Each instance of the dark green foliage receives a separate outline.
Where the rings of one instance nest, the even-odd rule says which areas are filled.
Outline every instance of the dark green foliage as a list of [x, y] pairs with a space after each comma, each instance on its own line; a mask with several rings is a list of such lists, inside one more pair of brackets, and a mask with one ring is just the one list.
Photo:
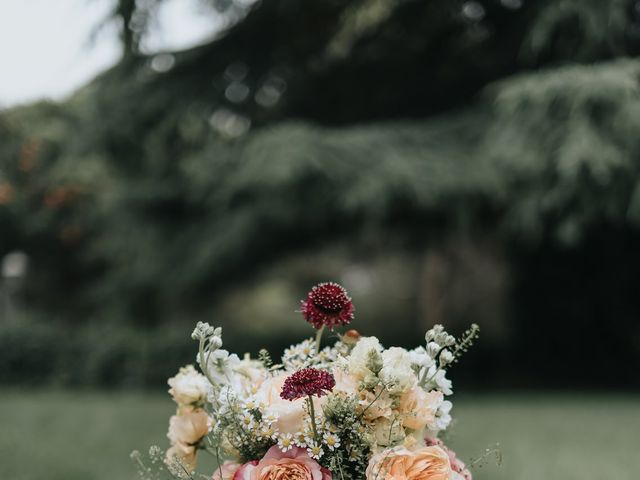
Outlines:
[[[28, 175], [15, 171], [18, 192], [5, 220], [14, 240], [2, 239], [6, 249], [19, 246], [35, 256], [36, 275], [49, 284], [61, 261], [70, 272], [67, 284], [77, 278], [78, 307], [121, 310], [151, 323], [176, 308], [178, 312], [281, 252], [349, 236], [360, 229], [392, 229], [414, 235], [483, 222], [490, 213], [497, 228], [534, 241], [549, 237], [575, 244], [586, 231], [603, 223], [634, 225], [639, 221], [636, 179], [638, 172], [638, 83], [639, 65], [633, 60], [592, 66], [573, 67], [517, 77], [494, 85], [472, 110], [417, 122], [391, 122], [331, 130], [297, 122], [264, 128], [235, 141], [221, 141], [212, 131], [185, 132], [191, 111], [169, 113], [166, 148], [161, 148], [157, 130], [146, 132], [125, 154], [134, 164], [118, 166], [120, 146], [103, 145], [98, 139], [115, 141], [111, 129], [109, 135], [84, 139], [84, 111], [70, 106], [71, 114], [43, 105], [29, 112], [51, 127], [39, 135], [42, 168]], [[25, 120], [28, 111], [6, 113], [3, 139], [25, 138], [33, 124]], [[46, 195], [61, 186], [77, 193], [51, 207]], [[32, 232], [41, 230], [49, 246], [44, 252]], [[34, 213], [17, 220], [24, 210]], [[16, 154], [6, 164], [15, 166]]]
[[[231, 27], [214, 42], [173, 55], [174, 67], [160, 72], [137, 45], [159, 2], [146, 2], [147, 12], [124, 0], [116, 12], [129, 28], [122, 32], [126, 55], [121, 62], [62, 104], [39, 103], [0, 114], [0, 254], [23, 249], [32, 259], [22, 298], [34, 310], [45, 309], [55, 321], [112, 318], [150, 325], [168, 320], [201, 318], [224, 292], [282, 256], [345, 240], [356, 246], [363, 238], [400, 239], [420, 249], [450, 234], [487, 232], [508, 249], [524, 278], [532, 272], [540, 247], [552, 258], [558, 250], [591, 256], [592, 240], [613, 231], [630, 250], [640, 222], [639, 144], [640, 100], [640, 62], [616, 57], [638, 54], [638, 14], [631, 1], [524, 1], [522, 8], [506, 8], [519, 2], [476, 1], [470, 15], [468, 2], [430, 0], [395, 2], [381, 0], [308, 2], [264, 1], [244, 12], [231, 2], [213, 5], [229, 15]], [[128, 350], [114, 347], [111, 355], [128, 358]]]
[[115, 387], [119, 388], [146, 387], [160, 388], [166, 385], [166, 379], [175, 374], [177, 366], [195, 362], [193, 342], [184, 333], [184, 328], [164, 329], [152, 331], [116, 326], [92, 327], [88, 326], [69, 328], [42, 322], [28, 322], [17, 324], [0, 326], [0, 384], [6, 384], [70, 386]]

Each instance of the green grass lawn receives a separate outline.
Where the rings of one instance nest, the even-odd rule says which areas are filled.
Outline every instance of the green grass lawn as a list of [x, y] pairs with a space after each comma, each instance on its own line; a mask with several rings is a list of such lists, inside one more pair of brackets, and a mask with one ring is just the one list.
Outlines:
[[[478, 480], [637, 480], [640, 476], [640, 397], [607, 395], [482, 395], [460, 394], [454, 400], [454, 415], [457, 420], [447, 440], [463, 459], [481, 456], [484, 449], [499, 443], [502, 456], [501, 465], [497, 465], [493, 455], [473, 476]], [[155, 443], [165, 448], [167, 420], [173, 409], [170, 397], [157, 394], [39, 392], [11, 390], [0, 393], [0, 480], [129, 480], [137, 477], [127, 455], [135, 448], [142, 450]]]

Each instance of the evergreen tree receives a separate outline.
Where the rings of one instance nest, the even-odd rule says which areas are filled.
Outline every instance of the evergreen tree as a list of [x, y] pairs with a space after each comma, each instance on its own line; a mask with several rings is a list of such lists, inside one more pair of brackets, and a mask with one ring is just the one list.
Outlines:
[[0, 254], [20, 248], [31, 256], [32, 271], [26, 287], [28, 296], [67, 318], [83, 319], [100, 311], [151, 323], [210, 302], [210, 294], [282, 254], [367, 231], [388, 232], [426, 242], [434, 235], [463, 228], [489, 228], [508, 242], [524, 239], [524, 259], [538, 246], [579, 248], [604, 227], [635, 232], [640, 221], [637, 132], [640, 64], [631, 58], [639, 48], [638, 11], [629, 1], [518, 1], [382, 0], [302, 2], [275, 0], [256, 3], [213, 2], [227, 16], [230, 27], [211, 43], [184, 52], [145, 56], [139, 50], [140, 39], [160, 2], [120, 1], [114, 14], [123, 23], [123, 60], [62, 104], [41, 103], [6, 111], [0, 117]]

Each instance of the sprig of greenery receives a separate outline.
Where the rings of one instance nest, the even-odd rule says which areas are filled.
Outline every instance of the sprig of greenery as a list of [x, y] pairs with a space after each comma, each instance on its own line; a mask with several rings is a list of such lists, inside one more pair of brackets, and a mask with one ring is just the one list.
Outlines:
[[465, 331], [462, 335], [456, 342], [455, 347], [452, 352], [454, 358], [451, 363], [456, 363], [463, 354], [467, 352], [472, 345], [474, 340], [479, 337], [479, 331], [480, 329], [478, 325], [474, 323], [470, 328]]

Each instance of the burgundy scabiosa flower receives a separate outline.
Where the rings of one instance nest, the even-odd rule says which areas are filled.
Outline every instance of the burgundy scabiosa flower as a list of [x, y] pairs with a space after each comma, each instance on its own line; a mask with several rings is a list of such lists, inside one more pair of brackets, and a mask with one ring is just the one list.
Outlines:
[[286, 378], [280, 396], [284, 399], [292, 401], [300, 398], [312, 396], [320, 397], [329, 393], [335, 387], [335, 380], [332, 374], [326, 371], [313, 368], [305, 368], [294, 373], [290, 376]]
[[336, 326], [349, 324], [354, 316], [354, 309], [352, 301], [343, 287], [336, 283], [330, 282], [315, 285], [308, 294], [307, 299], [301, 302], [303, 318], [317, 329], [326, 326], [332, 329]]

